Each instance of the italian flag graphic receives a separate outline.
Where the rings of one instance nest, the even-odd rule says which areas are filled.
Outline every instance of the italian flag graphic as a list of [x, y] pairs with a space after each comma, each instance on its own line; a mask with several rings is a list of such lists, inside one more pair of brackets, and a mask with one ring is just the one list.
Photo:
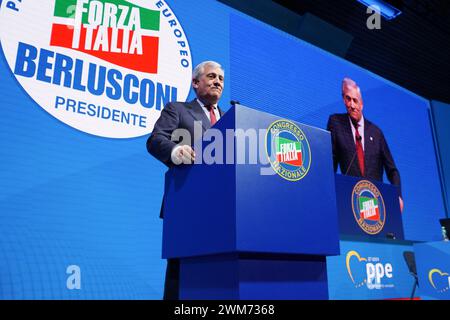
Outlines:
[[147, 73], [158, 73], [158, 61], [159, 39], [155, 34], [160, 28], [160, 11], [151, 10], [134, 5], [122, 0], [55, 0], [54, 19], [52, 26], [50, 45], [67, 48], [86, 53], [122, 67]]
[[295, 141], [281, 137], [277, 137], [276, 142], [276, 155], [278, 163], [283, 163], [288, 164], [294, 166], [301, 167], [303, 164], [301, 144], [299, 141]]
[[360, 197], [359, 200], [360, 215], [362, 219], [366, 220], [375, 221], [379, 221], [380, 219], [379, 209], [378, 204], [378, 200], [374, 198], [362, 197]]

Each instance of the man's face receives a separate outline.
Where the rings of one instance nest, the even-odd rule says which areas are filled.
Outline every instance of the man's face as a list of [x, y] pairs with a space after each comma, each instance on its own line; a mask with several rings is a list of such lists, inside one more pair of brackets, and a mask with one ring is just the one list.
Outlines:
[[353, 121], [357, 122], [361, 119], [362, 115], [363, 103], [360, 95], [358, 92], [357, 88], [356, 88], [352, 86], [345, 86], [343, 90], [343, 98], [347, 111], [348, 114]]
[[204, 103], [216, 104], [221, 97], [223, 91], [224, 81], [224, 73], [220, 68], [208, 65], [205, 67], [203, 72], [198, 79], [193, 79], [193, 86], [196, 90], [197, 97]]

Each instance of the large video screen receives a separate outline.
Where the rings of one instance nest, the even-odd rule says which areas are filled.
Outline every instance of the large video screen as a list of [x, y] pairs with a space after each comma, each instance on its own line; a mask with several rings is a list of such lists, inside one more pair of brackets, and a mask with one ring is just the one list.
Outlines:
[[[328, 118], [331, 114], [347, 112], [341, 94], [341, 82], [346, 77], [353, 79], [360, 86], [364, 105], [363, 111], [364, 117], [377, 125], [383, 132], [400, 174], [404, 204], [403, 219], [405, 238], [411, 240], [441, 240], [439, 218], [445, 217], [437, 162], [431, 126], [429, 101], [406, 90], [376, 75], [294, 37], [255, 20], [232, 14], [230, 18], [230, 42], [231, 94], [233, 98], [248, 106], [321, 128], [326, 129]], [[384, 182], [389, 183], [385, 175]]]

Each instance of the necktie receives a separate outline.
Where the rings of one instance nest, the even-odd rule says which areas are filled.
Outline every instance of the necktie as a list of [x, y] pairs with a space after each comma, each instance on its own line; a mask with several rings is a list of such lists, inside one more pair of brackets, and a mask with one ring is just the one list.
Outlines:
[[354, 123], [355, 131], [356, 148], [359, 166], [361, 173], [361, 174], [364, 178], [365, 174], [364, 153], [362, 146], [362, 138], [359, 133], [358, 129], [359, 125], [358, 123]]
[[214, 110], [214, 106], [212, 105], [207, 105], [206, 107], [209, 112], [210, 116], [210, 121], [212, 127], [217, 121], [217, 120]]

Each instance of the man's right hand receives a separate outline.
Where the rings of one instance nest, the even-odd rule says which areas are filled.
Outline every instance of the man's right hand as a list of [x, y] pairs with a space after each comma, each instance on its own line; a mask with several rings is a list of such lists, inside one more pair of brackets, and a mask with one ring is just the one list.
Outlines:
[[185, 164], [192, 164], [195, 160], [195, 153], [191, 146], [187, 145], [178, 145], [172, 150], [171, 157], [172, 162], [176, 165]]

